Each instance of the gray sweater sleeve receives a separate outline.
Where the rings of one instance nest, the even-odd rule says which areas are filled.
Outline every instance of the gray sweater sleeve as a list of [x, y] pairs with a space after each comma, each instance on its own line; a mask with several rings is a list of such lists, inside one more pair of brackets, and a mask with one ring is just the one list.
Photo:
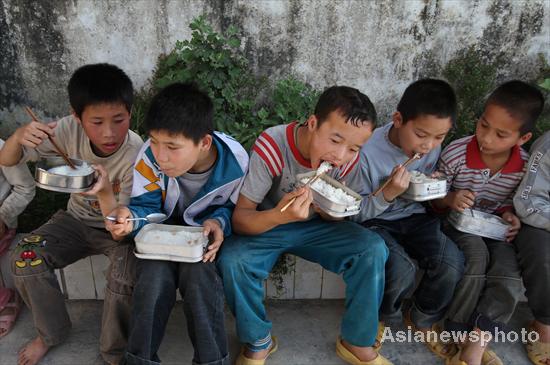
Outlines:
[[521, 183], [513, 200], [517, 215], [526, 224], [549, 231], [550, 231], [550, 200], [549, 196], [550, 182], [550, 130], [535, 142], [531, 151], [531, 156], [529, 160], [526, 173]]
[[383, 213], [391, 204], [385, 200], [382, 193], [378, 194], [375, 198], [370, 195], [377, 188], [373, 183], [368, 169], [366, 163], [361, 160], [359, 168], [355, 168], [350, 174], [350, 175], [346, 180], [346, 184], [351, 188], [360, 194], [363, 198], [361, 204], [361, 208], [360, 213], [349, 218], [351, 220], [358, 223], [362, 223], [367, 220], [372, 219]]
[[33, 178], [25, 164], [19, 164], [11, 167], [0, 167], [1, 171], [7, 182], [12, 187], [10, 192], [3, 202], [0, 203], [0, 219], [2, 219], [8, 228], [15, 228], [17, 225], [17, 218], [32, 200], [35, 194], [35, 184]]

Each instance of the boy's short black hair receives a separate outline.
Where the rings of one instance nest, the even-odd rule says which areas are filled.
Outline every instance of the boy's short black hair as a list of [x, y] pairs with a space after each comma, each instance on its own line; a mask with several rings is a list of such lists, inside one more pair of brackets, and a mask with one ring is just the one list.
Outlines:
[[213, 104], [209, 96], [197, 88], [194, 84], [188, 83], [174, 83], [164, 88], [154, 97], [152, 101], [145, 119], [144, 126], [146, 132], [162, 130], [174, 135], [182, 135], [186, 138], [191, 139], [196, 145], [206, 134], [212, 134], [214, 130], [213, 111]]
[[512, 116], [521, 122], [520, 134], [523, 135], [534, 130], [536, 121], [540, 115], [544, 106], [544, 96], [537, 88], [519, 80], [513, 80], [502, 84], [495, 89], [489, 96], [484, 106], [486, 107], [491, 104], [497, 105], [503, 108]]
[[315, 108], [314, 114], [318, 120], [318, 127], [322, 124], [331, 112], [338, 110], [346, 119], [346, 122], [350, 122], [353, 126], [359, 126], [359, 124], [370, 123], [373, 129], [376, 127], [376, 112], [374, 106], [368, 97], [357, 89], [345, 86], [333, 86], [326, 89], [320, 96]]
[[119, 68], [111, 64], [103, 63], [86, 65], [79, 68], [74, 72], [69, 81], [68, 86], [68, 93], [71, 106], [76, 115], [80, 118], [86, 106], [103, 103], [122, 103], [130, 113], [133, 102], [133, 86], [129, 77]]
[[457, 112], [457, 102], [455, 93], [452, 87], [445, 81], [437, 79], [425, 78], [414, 82], [406, 88], [397, 106], [397, 110], [401, 115], [404, 123], [423, 115], [428, 115], [435, 116], [439, 118], [446, 118], [450, 117], [453, 125], [455, 124]]

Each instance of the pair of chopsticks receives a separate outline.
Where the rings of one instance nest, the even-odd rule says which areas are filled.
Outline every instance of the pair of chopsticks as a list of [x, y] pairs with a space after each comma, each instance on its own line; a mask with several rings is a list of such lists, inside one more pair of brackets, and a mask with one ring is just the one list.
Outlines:
[[[76, 169], [76, 167], [73, 162], [69, 159], [67, 155], [57, 144], [51, 135], [47, 135], [50, 141], [56, 150], [61, 156], [64, 160], [72, 169]], [[42, 123], [37, 117], [34, 113], [29, 107], [25, 107], [26, 112], [27, 112], [34, 122]]]
[[[390, 183], [393, 177], [393, 175], [391, 175], [385, 182], [384, 184], [379, 187], [376, 191], [372, 193], [372, 196], [376, 196], [381, 191]], [[414, 161], [421, 158], [422, 156], [422, 154], [418, 153], [416, 153], [406, 161], [403, 165], [403, 167], [406, 167]]]
[[[309, 179], [304, 186], [308, 186], [310, 185], [318, 179], [322, 174], [317, 174], [313, 176], [309, 178]], [[297, 197], [295, 196], [284, 206], [282, 207], [280, 211], [281, 213], [283, 212], [295, 201]]]

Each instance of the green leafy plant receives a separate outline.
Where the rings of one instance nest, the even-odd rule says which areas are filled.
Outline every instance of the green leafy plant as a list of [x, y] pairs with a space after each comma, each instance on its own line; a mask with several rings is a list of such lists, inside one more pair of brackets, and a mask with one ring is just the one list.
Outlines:
[[485, 59], [480, 51], [473, 47], [469, 47], [460, 51], [443, 69], [443, 75], [454, 88], [457, 96], [458, 106], [458, 113], [456, 126], [447, 136], [446, 141], [447, 143], [454, 140], [474, 133], [475, 129], [475, 125], [483, 109], [485, 98], [494, 86], [495, 83], [498, 64]]

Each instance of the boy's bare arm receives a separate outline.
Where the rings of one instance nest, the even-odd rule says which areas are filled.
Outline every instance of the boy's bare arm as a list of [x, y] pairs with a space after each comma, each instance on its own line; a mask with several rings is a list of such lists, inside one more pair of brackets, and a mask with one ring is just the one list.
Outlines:
[[[260, 234], [270, 230], [279, 225], [307, 219], [309, 216], [309, 210], [312, 200], [311, 190], [308, 188], [300, 188], [284, 196], [275, 208], [263, 211], [256, 210], [257, 204], [244, 196], [240, 195], [233, 213], [232, 220], [233, 229], [236, 233], [250, 235]], [[283, 212], [280, 211], [294, 196], [297, 199]]]
[[98, 199], [103, 216], [108, 216], [119, 205], [115, 197], [109, 177], [108, 173], [103, 166], [98, 164], [99, 165], [91, 165], [96, 170], [98, 177], [96, 182], [93, 186], [92, 189], [86, 192], [82, 193], [82, 195], [92, 196], [95, 195]]

